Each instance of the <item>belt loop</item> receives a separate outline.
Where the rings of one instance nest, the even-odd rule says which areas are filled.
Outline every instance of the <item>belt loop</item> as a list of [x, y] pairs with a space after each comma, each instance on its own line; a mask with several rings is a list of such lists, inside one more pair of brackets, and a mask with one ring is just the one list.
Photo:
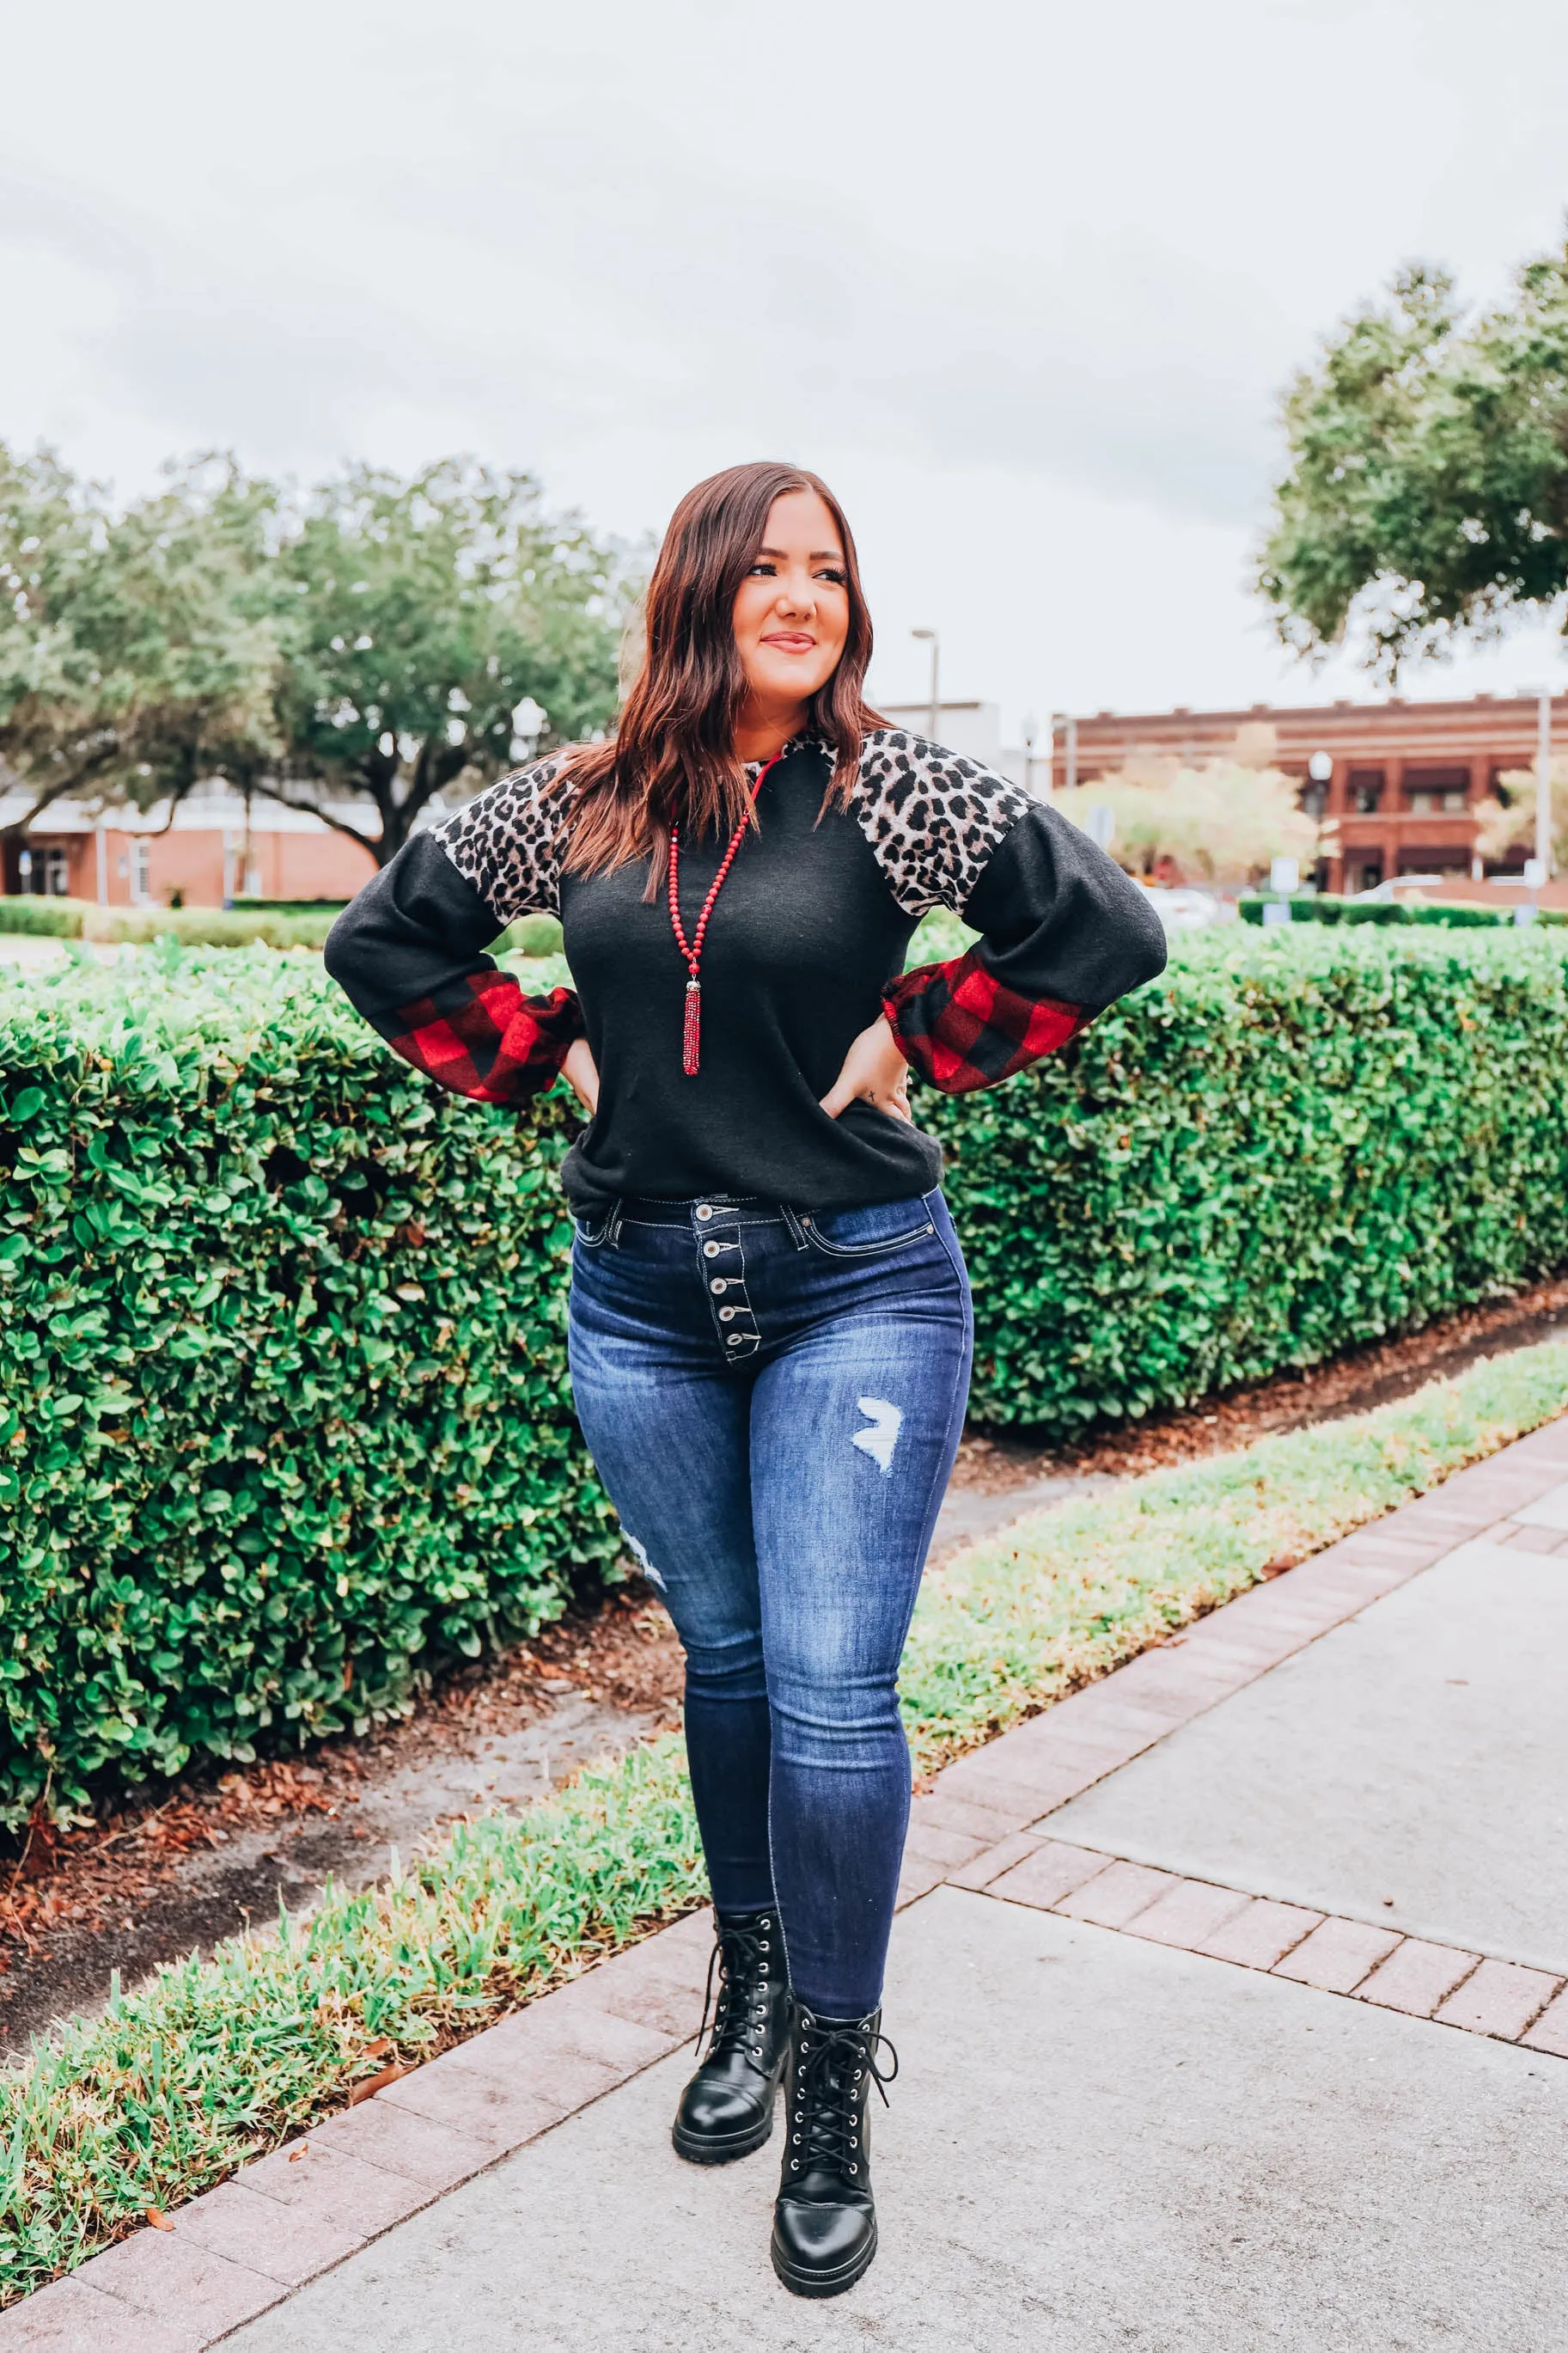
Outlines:
[[804, 1250], [808, 1247], [807, 1237], [795, 1212], [787, 1203], [780, 1202], [778, 1206], [783, 1219], [791, 1236], [797, 1251]]
[[606, 1224], [605, 1238], [609, 1246], [619, 1249], [619, 1239], [625, 1208], [625, 1197], [616, 1197]]

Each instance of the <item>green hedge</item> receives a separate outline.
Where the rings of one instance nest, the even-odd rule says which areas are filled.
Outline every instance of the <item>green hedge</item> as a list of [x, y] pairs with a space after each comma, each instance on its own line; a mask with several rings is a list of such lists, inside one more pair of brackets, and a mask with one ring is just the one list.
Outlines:
[[575, 1565], [607, 1560], [616, 1546], [568, 1407], [562, 1278], [569, 1233], [553, 1173], [570, 1132], [562, 1101], [525, 1123], [443, 1098], [384, 1050], [310, 959], [166, 949], [123, 967], [71, 966], [0, 995], [1, 1156], [10, 1166], [0, 1218], [0, 1820], [16, 1821], [42, 1792], [68, 1803], [106, 1766], [128, 1776], [177, 1771], [193, 1752], [246, 1757], [258, 1736], [363, 1723], [397, 1704], [433, 1653], [468, 1651], [556, 1612]]
[[0, 900], [0, 931], [116, 944], [148, 944], [165, 937], [187, 945], [238, 947], [259, 944], [276, 947], [305, 946], [320, 949], [335, 918], [335, 910], [294, 913], [159, 907], [100, 907], [90, 902], [8, 896]]
[[[1341, 923], [1381, 927], [1426, 924], [1453, 929], [1493, 929], [1514, 926], [1515, 909], [1446, 902], [1404, 902], [1343, 898], [1312, 892], [1291, 893], [1288, 901], [1291, 923]], [[1241, 897], [1237, 907], [1243, 921], [1261, 925], [1265, 905], [1280, 903], [1279, 893]], [[1535, 920], [1546, 925], [1568, 925], [1568, 913], [1541, 909]]]
[[237, 913], [266, 913], [288, 914], [325, 914], [331, 919], [349, 903], [346, 900], [320, 898], [306, 900], [272, 899], [251, 896], [237, 896], [228, 902], [231, 910]]
[[[563, 1350], [567, 1228], [553, 1174], [572, 1125], [563, 1089], [521, 1119], [443, 1096], [382, 1048], [310, 959], [180, 951], [172, 943], [126, 966], [69, 968], [14, 986], [0, 999], [1, 1154], [11, 1165], [0, 1224], [0, 1820], [79, 1795], [94, 1772], [174, 1772], [189, 1757], [374, 1719], [440, 1651], [470, 1651], [559, 1607], [566, 1574], [613, 1554], [611, 1523], [571, 1420]], [[1557, 934], [1241, 929], [1185, 942], [1164, 976], [1096, 1024], [1072, 1051], [997, 1092], [920, 1103], [950, 1151], [949, 1190], [976, 1283], [976, 1415], [1060, 1436], [1299, 1365], [1516, 1287], [1568, 1261], [1568, 951]]]
[[65, 898], [26, 894], [0, 896], [0, 934], [79, 939], [87, 903]]
[[[147, 944], [169, 937], [184, 944], [236, 947], [252, 945], [321, 947], [342, 903], [237, 901], [231, 910], [188, 908], [100, 908], [93, 902], [59, 898], [16, 896], [0, 898], [0, 932], [112, 944]], [[499, 938], [496, 950], [542, 957], [561, 953], [562, 930], [555, 917], [535, 914], [519, 919]]]
[[1188, 939], [1160, 979], [1092, 1026], [1071, 1053], [1039, 1065], [1030, 1080], [942, 1103], [934, 1119], [952, 1156], [948, 1184], [977, 1293], [974, 1412], [995, 1423], [1034, 1423], [1058, 1436], [1100, 1417], [1139, 1414], [1327, 1356], [1476, 1301], [1500, 1296], [1568, 1261], [1568, 944], [1555, 933], [1344, 932], [1306, 926], [1259, 933], [1239, 927]]

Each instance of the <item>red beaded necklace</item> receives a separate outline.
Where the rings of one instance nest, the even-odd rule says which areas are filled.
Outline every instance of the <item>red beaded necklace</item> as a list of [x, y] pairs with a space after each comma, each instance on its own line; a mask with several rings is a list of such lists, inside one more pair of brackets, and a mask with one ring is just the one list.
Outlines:
[[[678, 947], [688, 966], [689, 977], [686, 987], [682, 1045], [683, 1073], [695, 1076], [700, 1067], [700, 963], [704, 935], [716, 899], [748, 828], [749, 819], [742, 819], [733, 835], [702, 906], [692, 940], [689, 943], [680, 920], [678, 892], [678, 825], [671, 825], [668, 855], [668, 902], [671, 923]], [[750, 791], [752, 808], [764, 779], [783, 755], [782, 752], [763, 765]]]

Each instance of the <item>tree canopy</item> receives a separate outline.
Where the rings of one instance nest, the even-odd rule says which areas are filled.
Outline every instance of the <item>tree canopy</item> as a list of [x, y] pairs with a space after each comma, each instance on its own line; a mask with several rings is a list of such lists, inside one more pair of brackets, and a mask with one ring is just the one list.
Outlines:
[[1289, 389], [1283, 407], [1291, 464], [1279, 486], [1258, 577], [1283, 640], [1309, 655], [1351, 638], [1373, 670], [1393, 681], [1404, 661], [1498, 636], [1514, 610], [1549, 606], [1568, 587], [1568, 247], [1522, 266], [1506, 301], [1467, 318], [1445, 272], [1417, 266], [1398, 275], [1389, 299], [1351, 316]]
[[160, 491], [118, 509], [100, 487], [77, 480], [51, 451], [16, 457], [0, 443], [0, 764], [29, 794], [19, 828], [64, 795], [175, 804], [205, 776], [310, 809], [387, 860], [437, 793], [476, 789], [534, 747], [603, 731], [615, 717], [619, 627], [632, 587], [617, 549], [594, 540], [578, 521], [550, 516], [533, 479], [451, 459], [407, 479], [363, 466], [304, 492], [244, 475], [231, 459], [206, 459], [169, 470]]
[[[365, 840], [382, 863], [395, 854], [434, 795], [459, 784], [478, 787], [535, 747], [605, 731], [616, 714], [617, 651], [627, 585], [615, 549], [595, 541], [578, 521], [551, 518], [533, 478], [449, 459], [408, 480], [363, 466], [313, 491], [285, 514], [279, 564], [286, 596], [278, 709], [283, 756], [258, 783], [292, 805], [306, 807]], [[340, 806], [352, 795], [368, 796], [376, 816], [363, 823]]]
[[104, 799], [180, 799], [199, 776], [267, 759], [280, 749], [272, 708], [279, 641], [263, 576], [270, 495], [222, 460], [169, 470], [162, 490], [117, 511], [98, 486], [79, 482], [48, 450], [18, 457], [0, 443], [0, 762], [29, 796], [21, 826], [62, 796], [85, 793]]
[[[1499, 789], [1479, 805], [1476, 848], [1484, 860], [1501, 861], [1516, 848], [1533, 855], [1536, 840], [1537, 778], [1533, 771], [1506, 771], [1499, 780]], [[1552, 864], [1558, 872], [1568, 871], [1568, 760], [1553, 760], [1551, 770]]]
[[1186, 768], [1173, 760], [1134, 757], [1118, 773], [1054, 797], [1054, 806], [1082, 830], [1089, 830], [1089, 813], [1097, 805], [1110, 809], [1115, 821], [1110, 852], [1129, 872], [1148, 878], [1163, 866], [1184, 877], [1215, 883], [1244, 882], [1266, 871], [1276, 856], [1293, 856], [1309, 862], [1318, 848], [1319, 828], [1299, 807], [1298, 786], [1279, 771], [1233, 757]]

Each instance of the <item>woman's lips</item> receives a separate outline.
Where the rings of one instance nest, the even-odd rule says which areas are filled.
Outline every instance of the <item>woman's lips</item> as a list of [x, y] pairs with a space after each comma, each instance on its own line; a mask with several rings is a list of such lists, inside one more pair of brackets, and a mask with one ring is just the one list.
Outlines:
[[804, 633], [772, 633], [763, 637], [760, 642], [787, 652], [807, 652], [815, 649], [816, 640]]

